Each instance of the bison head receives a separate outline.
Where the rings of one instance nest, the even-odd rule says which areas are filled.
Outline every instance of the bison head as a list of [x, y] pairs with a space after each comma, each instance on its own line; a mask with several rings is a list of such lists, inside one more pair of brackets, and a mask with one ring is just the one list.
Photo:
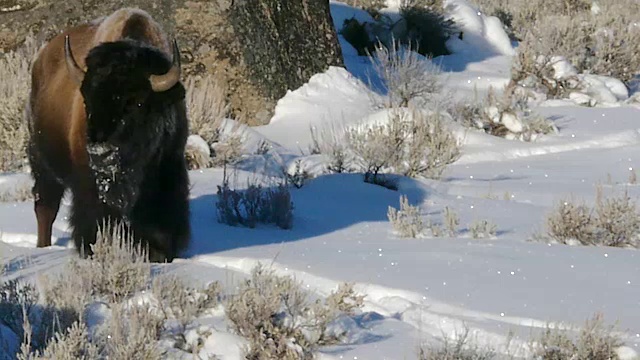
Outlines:
[[102, 43], [91, 50], [85, 60], [87, 67], [86, 72], [79, 67], [72, 54], [69, 37], [65, 42], [65, 58], [70, 75], [79, 85], [84, 100], [87, 119], [89, 142], [102, 143], [116, 136], [129, 136], [135, 128], [145, 125], [145, 120], [160, 119], [166, 114], [167, 105], [171, 105], [184, 98], [184, 89], [179, 82], [180, 78], [180, 55], [176, 40], [173, 41], [173, 58], [171, 62], [160, 50], [130, 39]]

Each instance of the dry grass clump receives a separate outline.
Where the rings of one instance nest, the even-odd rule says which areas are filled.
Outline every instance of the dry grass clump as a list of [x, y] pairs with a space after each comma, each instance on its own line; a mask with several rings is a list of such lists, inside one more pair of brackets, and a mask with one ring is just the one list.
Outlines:
[[278, 359], [289, 360], [312, 359], [319, 346], [340, 343], [343, 334], [334, 334], [328, 331], [330, 325], [340, 317], [352, 315], [356, 309], [362, 306], [363, 297], [356, 294], [350, 284], [344, 284], [326, 298], [324, 302], [318, 300], [314, 302], [310, 301], [306, 292], [290, 277], [282, 277], [275, 275], [273, 271], [259, 264], [251, 271], [251, 277], [240, 286], [236, 295], [230, 297], [226, 307], [226, 314], [231, 321], [233, 330], [250, 341], [245, 352], [244, 359]]
[[587, 320], [584, 327], [580, 331], [577, 338], [572, 338], [567, 330], [559, 330], [548, 326], [535, 342], [534, 349], [534, 355], [536, 359], [545, 360], [615, 360], [619, 359], [616, 349], [624, 344], [619, 337], [614, 334], [614, 326], [604, 326], [603, 317], [601, 314], [596, 314], [592, 318]]
[[595, 206], [591, 208], [583, 204], [576, 204], [569, 200], [561, 200], [548, 215], [546, 221], [548, 239], [563, 244], [572, 244], [623, 247], [640, 247], [640, 216], [636, 202], [631, 199], [626, 190], [621, 196], [605, 198], [597, 197]]
[[25, 119], [25, 108], [27, 104], [31, 80], [31, 64], [40, 46], [39, 42], [33, 37], [27, 37], [23, 45], [19, 48], [0, 57], [0, 106], [0, 172], [16, 171], [22, 169], [26, 164], [26, 147], [28, 140], [28, 128]]

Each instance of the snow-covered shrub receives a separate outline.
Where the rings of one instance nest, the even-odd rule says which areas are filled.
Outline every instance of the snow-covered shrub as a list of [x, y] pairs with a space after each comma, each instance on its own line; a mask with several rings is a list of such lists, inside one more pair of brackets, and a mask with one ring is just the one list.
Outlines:
[[428, 112], [418, 110], [412, 107], [408, 108], [395, 108], [387, 110], [387, 121], [367, 126], [361, 126], [350, 128], [347, 132], [349, 147], [354, 155], [354, 161], [360, 171], [365, 172], [365, 182], [377, 183], [380, 174], [384, 171], [389, 171], [412, 177], [422, 176], [435, 179], [440, 178], [448, 165], [456, 161], [460, 155], [460, 144], [451, 131], [444, 122], [441, 112]]
[[534, 355], [536, 359], [545, 360], [615, 360], [619, 359], [617, 349], [624, 344], [619, 337], [615, 335], [613, 326], [605, 326], [603, 322], [603, 318], [601, 314], [597, 314], [586, 321], [584, 326], [580, 331], [577, 339], [573, 337], [569, 334], [569, 330], [561, 330], [547, 326], [543, 333], [536, 340], [534, 346]]
[[0, 172], [7, 171], [16, 171], [26, 166], [26, 148], [28, 140], [28, 131], [27, 122], [24, 115], [29, 93], [31, 81], [31, 64], [40, 46], [39, 42], [33, 37], [29, 36], [21, 47], [0, 57], [0, 104]]
[[542, 134], [554, 133], [558, 131], [551, 121], [537, 114], [530, 109], [527, 94], [520, 88], [514, 85], [506, 86], [500, 98], [491, 87], [485, 98], [479, 101], [471, 102], [460, 102], [452, 106], [450, 111], [454, 119], [463, 126], [481, 130], [488, 134], [509, 139], [517, 139], [523, 141], [531, 141], [536, 139]]
[[425, 344], [421, 346], [418, 351], [418, 360], [490, 360], [496, 358], [496, 352], [489, 348], [481, 348], [479, 345], [471, 344], [469, 337], [469, 329], [465, 328], [464, 334], [456, 334], [456, 338], [452, 340], [445, 336], [443, 337], [441, 345], [437, 346], [433, 344]]
[[590, 208], [583, 204], [577, 205], [568, 200], [560, 201], [556, 207], [547, 215], [547, 236], [552, 240], [564, 244], [573, 244], [624, 247], [640, 247], [640, 213], [637, 208], [637, 204], [631, 200], [626, 191], [622, 196], [603, 199], [599, 195], [594, 208]]
[[400, 198], [400, 210], [390, 206], [389, 205], [387, 215], [389, 220], [393, 228], [399, 236], [404, 237], [415, 238], [424, 231], [424, 224], [420, 214], [420, 210], [418, 206], [413, 206], [409, 204], [408, 199], [406, 195], [402, 195]]
[[410, 104], [423, 106], [436, 103], [443, 88], [443, 84], [440, 78], [441, 71], [439, 67], [426, 58], [414, 51], [411, 46], [406, 47], [395, 41], [388, 47], [378, 44], [369, 58], [372, 64], [376, 76], [380, 78], [385, 88], [386, 94], [383, 106], [388, 108], [401, 107], [406, 107]]
[[288, 187], [284, 184], [278, 184], [277, 186], [265, 188], [260, 184], [255, 184], [249, 183], [247, 189], [241, 191], [230, 188], [228, 181], [225, 176], [222, 186], [218, 185], [216, 207], [219, 222], [229, 225], [234, 226], [242, 225], [250, 228], [255, 228], [258, 223], [270, 224], [274, 224], [282, 229], [290, 229], [293, 225], [293, 204]]
[[234, 332], [248, 339], [249, 343], [244, 355], [246, 359], [280, 359], [287, 360], [314, 359], [314, 353], [320, 346], [339, 343], [345, 334], [341, 333], [336, 334], [329, 330], [329, 326], [340, 317], [352, 315], [363, 303], [363, 296], [357, 295], [350, 284], [344, 284], [322, 301], [310, 302], [308, 295], [292, 277], [276, 276], [273, 271], [259, 265], [252, 269], [251, 277], [241, 284], [236, 295], [230, 296], [225, 310]]
[[497, 227], [496, 225], [492, 223], [487, 220], [477, 220], [469, 225], [469, 230], [471, 234], [474, 239], [481, 238], [487, 238], [492, 237], [496, 235]]

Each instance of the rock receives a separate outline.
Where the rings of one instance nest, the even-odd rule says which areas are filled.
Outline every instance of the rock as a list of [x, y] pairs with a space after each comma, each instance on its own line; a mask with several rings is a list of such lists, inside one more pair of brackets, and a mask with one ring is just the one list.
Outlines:
[[[150, 13], [169, 34], [175, 35], [181, 50], [185, 76], [197, 76], [207, 73], [217, 75], [224, 84], [230, 106], [230, 116], [244, 123], [257, 125], [269, 123], [278, 99], [285, 95], [288, 90], [293, 90], [303, 85], [312, 75], [325, 71], [331, 66], [344, 66], [336, 32], [332, 22], [328, 0], [128, 0], [67, 0], [63, 2], [56, 0], [0, 0], [0, 47], [1, 51], [11, 50], [22, 44], [29, 33], [34, 32], [47, 41], [66, 27], [105, 16], [121, 7], [137, 7]], [[11, 11], [2, 11], [5, 3], [15, 9]]]

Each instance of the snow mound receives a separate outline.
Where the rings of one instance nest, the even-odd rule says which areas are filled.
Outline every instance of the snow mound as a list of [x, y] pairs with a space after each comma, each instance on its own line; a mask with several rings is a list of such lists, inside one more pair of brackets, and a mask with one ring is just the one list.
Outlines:
[[515, 55], [515, 51], [507, 34], [502, 25], [501, 21], [496, 16], [487, 16], [480, 11], [477, 7], [472, 5], [467, 0], [446, 0], [444, 6], [448, 14], [462, 31], [464, 35], [462, 39], [455, 37], [448, 40], [447, 47], [454, 53], [458, 52], [469, 54], [479, 53], [487, 55]]

